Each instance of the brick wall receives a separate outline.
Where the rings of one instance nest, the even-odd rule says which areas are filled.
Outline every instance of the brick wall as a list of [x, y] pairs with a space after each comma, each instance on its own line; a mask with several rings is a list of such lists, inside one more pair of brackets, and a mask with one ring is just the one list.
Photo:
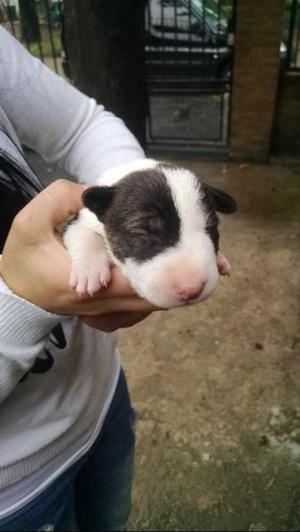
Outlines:
[[300, 157], [300, 72], [291, 72], [284, 74], [280, 77], [274, 122], [272, 145], [273, 151], [279, 152], [288, 155]]
[[269, 154], [274, 111], [278, 79], [279, 59], [279, 50], [281, 37], [283, 9], [284, 0], [237, 0], [235, 47], [233, 73], [232, 100], [230, 130], [230, 155], [236, 159], [245, 159], [266, 160]]

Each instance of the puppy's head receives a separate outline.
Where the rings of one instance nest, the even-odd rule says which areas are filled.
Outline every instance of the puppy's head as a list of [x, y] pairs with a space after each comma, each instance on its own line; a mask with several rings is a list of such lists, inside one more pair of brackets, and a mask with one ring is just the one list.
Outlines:
[[223, 212], [235, 210], [233, 200], [227, 195], [204, 184], [190, 171], [168, 164], [153, 162], [152, 167], [129, 172], [112, 186], [92, 187], [85, 192], [83, 198], [84, 205], [94, 213], [103, 225], [103, 235], [109, 252], [114, 263], [118, 264], [133, 286], [139, 294], [157, 306], [168, 308], [205, 299], [209, 296], [216, 287], [219, 275], [228, 273], [229, 265], [225, 258], [218, 255], [219, 242], [218, 221], [215, 208], [220, 208]]

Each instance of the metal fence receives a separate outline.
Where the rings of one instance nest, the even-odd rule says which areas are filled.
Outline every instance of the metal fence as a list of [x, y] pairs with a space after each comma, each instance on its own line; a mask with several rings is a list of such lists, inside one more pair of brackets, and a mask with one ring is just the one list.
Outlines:
[[147, 125], [147, 139], [150, 146], [180, 147], [182, 149], [212, 149], [216, 151], [226, 151], [228, 139], [228, 123], [231, 83], [231, 69], [233, 54], [234, 0], [147, 0], [145, 21], [146, 39], [145, 57], [149, 97], [149, 115]]
[[[231, 0], [146, 0], [146, 54], [148, 78], [156, 81], [162, 72], [169, 72], [172, 79], [195, 79], [197, 73], [202, 80], [206, 77], [212, 79], [217, 73], [217, 77], [228, 77], [229, 70], [226, 64], [226, 57], [222, 56], [225, 35], [229, 46], [232, 33], [233, 12]], [[59, 74], [65, 74], [68, 66], [64, 56], [65, 52], [63, 44], [63, 0], [0, 0], [0, 7], [5, 19], [4, 26], [25, 45], [32, 54], [37, 56]], [[286, 0], [281, 48], [282, 65], [287, 70], [300, 70], [300, 0]], [[212, 50], [215, 61], [204, 62], [200, 57], [201, 51], [208, 58], [209, 50]]]
[[38, 57], [58, 74], [65, 74], [63, 67], [64, 65], [64, 52], [62, 44], [63, 38], [63, 0], [0, 0], [0, 7], [5, 20], [3, 24], [11, 33], [23, 43], [32, 54]]
[[[196, 146], [211, 146], [223, 148], [227, 146], [230, 108], [231, 76], [231, 68], [233, 55], [235, 0], [145, 0], [145, 54], [149, 101], [149, 113], [147, 126], [148, 141], [149, 145]], [[5, 19], [4, 25], [15, 36], [22, 41], [31, 53], [37, 56], [60, 75], [69, 76], [69, 69], [64, 38], [63, 0], [0, 0], [0, 6]], [[289, 71], [300, 71], [300, 0], [285, 0], [285, 8], [282, 40], [280, 50], [282, 68]]]
[[285, 7], [284, 23], [283, 34], [283, 45], [285, 48], [285, 56], [284, 65], [286, 70], [295, 71], [300, 71], [300, 0], [287, 0]]
[[233, 0], [147, 0], [145, 21], [146, 25], [146, 68], [148, 80], [159, 83], [160, 80], [178, 83], [188, 83], [197, 84], [205, 80], [225, 80], [229, 78], [232, 52], [231, 46], [233, 19]]

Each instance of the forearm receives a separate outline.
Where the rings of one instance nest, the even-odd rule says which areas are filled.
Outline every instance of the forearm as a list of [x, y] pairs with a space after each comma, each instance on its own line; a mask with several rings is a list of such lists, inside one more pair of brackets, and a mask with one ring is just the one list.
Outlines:
[[70, 174], [76, 177], [80, 182], [89, 183], [94, 183], [100, 178], [104, 171], [124, 163], [137, 159], [144, 158], [145, 154], [133, 136], [125, 126], [123, 122], [112, 114], [104, 110], [102, 106], [97, 106], [93, 100], [89, 100], [87, 107], [95, 105], [92, 115], [88, 124], [83, 128], [80, 127], [79, 138], [72, 146], [64, 160], [64, 168]]

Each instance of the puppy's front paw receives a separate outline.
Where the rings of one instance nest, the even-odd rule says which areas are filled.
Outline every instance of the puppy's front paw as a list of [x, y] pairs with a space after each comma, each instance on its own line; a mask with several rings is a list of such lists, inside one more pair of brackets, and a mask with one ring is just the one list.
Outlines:
[[107, 286], [111, 279], [110, 261], [102, 255], [98, 256], [88, 257], [72, 260], [72, 266], [69, 281], [70, 286], [80, 295], [87, 293], [92, 296], [102, 288]]
[[218, 252], [217, 262], [218, 270], [220, 275], [225, 275], [230, 276], [231, 274], [231, 266], [229, 262], [224, 255], [220, 252]]

